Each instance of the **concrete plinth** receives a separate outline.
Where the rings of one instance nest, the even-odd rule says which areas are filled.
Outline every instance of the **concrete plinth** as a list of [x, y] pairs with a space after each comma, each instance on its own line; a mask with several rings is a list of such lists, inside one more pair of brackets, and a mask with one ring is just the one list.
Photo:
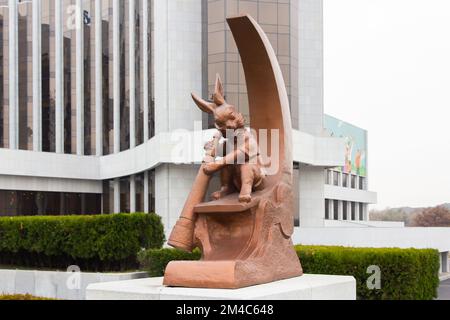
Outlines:
[[87, 300], [356, 300], [356, 281], [353, 277], [345, 276], [311, 275], [304, 275], [304, 276], [287, 280], [235, 290], [201, 289], [175, 288], [163, 287], [163, 278], [153, 278], [114, 282], [89, 285], [86, 292], [86, 296]]

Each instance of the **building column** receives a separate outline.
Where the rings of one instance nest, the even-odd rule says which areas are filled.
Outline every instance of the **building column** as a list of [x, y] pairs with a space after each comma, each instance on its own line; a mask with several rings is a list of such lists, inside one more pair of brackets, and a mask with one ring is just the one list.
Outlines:
[[144, 198], [144, 212], [146, 213], [150, 213], [149, 193], [149, 171], [146, 171], [144, 174], [144, 186], [143, 190]]
[[450, 271], [449, 268], [449, 252], [444, 252], [442, 253], [441, 254], [441, 273], [448, 273]]
[[[155, 133], [158, 134], [179, 129], [194, 130], [196, 122], [202, 123], [202, 112], [194, 107], [191, 100], [190, 92], [202, 92], [203, 87], [202, 74], [202, 1], [196, 0], [174, 0], [172, 1], [153, 1], [154, 33], [155, 48], [154, 53], [155, 91]], [[167, 236], [178, 219], [187, 196], [198, 172], [198, 168], [192, 165], [186, 166], [162, 165], [155, 169], [155, 212], [162, 217]]]
[[121, 148], [120, 143], [120, 109], [121, 105], [120, 100], [121, 97], [120, 92], [120, 84], [121, 80], [120, 75], [120, 12], [120, 0], [114, 0], [113, 3], [113, 94], [114, 102], [113, 100], [114, 143], [114, 153], [119, 153]]
[[[325, 202], [324, 179], [324, 172], [323, 168], [315, 167], [301, 166], [300, 169], [299, 180], [300, 188], [300, 222], [303, 227], [323, 227], [324, 225]], [[334, 213], [331, 206], [330, 215], [330, 219], [333, 219]], [[331, 199], [329, 203], [333, 203]]]
[[95, 87], [96, 96], [95, 94], [96, 104], [95, 112], [96, 114], [95, 124], [96, 132], [96, 156], [103, 156], [103, 50], [103, 43], [102, 39], [103, 35], [102, 8], [102, 0], [95, 0], [95, 34], [96, 38], [95, 53], [95, 68], [96, 72], [95, 79]]
[[32, 4], [33, 25], [32, 36], [34, 40], [32, 41], [33, 51], [33, 149], [36, 153], [42, 151], [42, 123], [41, 119], [42, 97], [42, 58], [41, 27], [41, 17], [42, 13], [41, 0], [35, 0]]
[[135, 20], [136, 12], [135, 8], [136, 6], [135, 0], [129, 0], [129, 90], [130, 124], [130, 149], [136, 148], [136, 34], [135, 36], [136, 28], [136, 18]]
[[55, 110], [55, 149], [56, 153], [64, 153], [64, 47], [63, 24], [63, 1], [55, 1], [55, 87], [56, 91]]
[[[143, 91], [142, 89], [143, 95], [143, 113], [144, 111], [143, 120], [143, 139], [144, 143], [150, 139], [149, 128], [149, 70], [149, 43], [148, 39], [149, 21], [149, 1], [143, 1], [142, 4], [143, 10], [142, 33], [142, 54], [141, 54], [143, 62], [142, 64], [143, 68]], [[146, 198], [148, 203], [148, 195]], [[147, 177], [148, 179], [148, 173], [146, 173]]]
[[323, 0], [303, 0], [298, 2], [297, 13], [299, 21], [298, 40], [299, 59], [298, 64], [299, 102], [298, 103], [298, 126], [299, 130], [316, 136], [321, 136], [323, 129], [324, 99], [324, 84], [323, 80], [324, 74], [324, 57], [323, 44], [324, 40], [323, 25]]
[[114, 212], [115, 214], [120, 213], [120, 209], [121, 205], [120, 197], [121, 193], [120, 188], [120, 179], [118, 178], [117, 177], [114, 181]]
[[18, 97], [18, 15], [17, 0], [8, 0], [9, 12], [9, 149], [18, 149], [19, 145], [19, 125], [18, 127], [19, 120]]
[[137, 176], [133, 175], [131, 176], [130, 177], [130, 213], [135, 213], [136, 211], [136, 177]]
[[76, 0], [76, 4], [77, 8], [76, 12], [78, 16], [76, 20], [77, 25], [76, 30], [76, 101], [77, 145], [77, 155], [84, 155], [84, 85], [84, 19], [83, 0]]
[[333, 207], [332, 200], [328, 199], [327, 200], [329, 201], [325, 201], [325, 205], [327, 206], [326, 209], [328, 209], [328, 219], [327, 218], [325, 214], [325, 218], [326, 220], [332, 220], [333, 211]]
[[369, 221], [369, 217], [368, 204], [364, 204], [363, 206], [364, 210], [364, 221], [368, 222]]
[[329, 220], [334, 220], [334, 200], [329, 200]]
[[359, 203], [355, 203], [355, 221], [360, 221], [360, 207]]

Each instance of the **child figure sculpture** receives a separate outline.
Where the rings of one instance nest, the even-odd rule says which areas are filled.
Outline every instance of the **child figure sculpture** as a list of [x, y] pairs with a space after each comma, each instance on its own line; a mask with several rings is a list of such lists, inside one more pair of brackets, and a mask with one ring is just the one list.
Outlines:
[[212, 152], [214, 160], [204, 164], [203, 169], [205, 174], [212, 175], [220, 171], [221, 175], [221, 189], [211, 195], [213, 200], [218, 200], [237, 191], [240, 191], [239, 202], [244, 203], [250, 203], [252, 199], [252, 191], [261, 191], [264, 187], [265, 176], [261, 163], [261, 159], [258, 148], [256, 139], [253, 135], [250, 129], [245, 127], [245, 120], [243, 115], [237, 111], [236, 107], [227, 103], [224, 97], [223, 86], [219, 75], [217, 75], [215, 89], [212, 102], [205, 101], [194, 94], [192, 96], [195, 102], [200, 109], [205, 112], [214, 115], [215, 125], [223, 138], [226, 138], [226, 142], [221, 149], [226, 151], [224, 155], [221, 159], [214, 158], [220, 155], [213, 142], [208, 143], [204, 148]]

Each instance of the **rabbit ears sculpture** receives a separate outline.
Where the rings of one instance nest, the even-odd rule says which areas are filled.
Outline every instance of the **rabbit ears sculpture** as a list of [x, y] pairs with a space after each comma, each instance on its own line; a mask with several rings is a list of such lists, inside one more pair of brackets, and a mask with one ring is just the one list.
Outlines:
[[223, 106], [228, 105], [224, 97], [224, 90], [222, 82], [219, 74], [217, 74], [216, 77], [215, 91], [212, 97], [212, 101], [207, 101], [197, 96], [196, 94], [192, 93], [192, 97], [197, 106], [204, 112], [211, 114], [214, 114], [215, 110], [220, 107]]

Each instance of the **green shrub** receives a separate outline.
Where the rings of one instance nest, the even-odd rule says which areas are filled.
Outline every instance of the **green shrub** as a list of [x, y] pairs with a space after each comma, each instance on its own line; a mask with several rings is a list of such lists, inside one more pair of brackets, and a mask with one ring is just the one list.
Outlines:
[[[297, 246], [296, 249], [302, 263], [305, 273], [343, 275], [350, 275], [356, 277], [358, 298], [362, 300], [429, 300], [436, 297], [439, 284], [439, 252], [435, 250], [401, 249], [392, 249], [356, 248], [308, 246]], [[381, 271], [381, 290], [370, 290], [367, 285], [367, 280], [372, 275], [367, 273], [369, 266], [378, 266]]]
[[164, 241], [164, 232], [160, 217], [154, 214], [118, 214], [117, 215], [73, 216], [6, 217], [0, 219], [0, 264], [19, 267], [67, 268], [70, 264], [74, 264], [91, 271], [107, 270], [112, 271], [137, 267], [136, 255], [143, 248], [161, 248]]
[[26, 294], [28, 295], [0, 295], [0, 301], [4, 301], [8, 300], [15, 301], [56, 301], [56, 299], [52, 299], [46, 298], [37, 297], [30, 295]]
[[[439, 253], [434, 250], [354, 248], [314, 246], [296, 246], [297, 253], [302, 263], [305, 273], [314, 274], [349, 275], [355, 277], [357, 284], [357, 295], [360, 300], [403, 300], [407, 299], [414, 300], [428, 300], [436, 297], [439, 284], [438, 274], [439, 270]], [[138, 255], [141, 266], [153, 276], [163, 276], [165, 268], [170, 261], [183, 260], [198, 260], [201, 253], [197, 251], [191, 254], [171, 249], [163, 249], [161, 250], [148, 250]], [[381, 271], [381, 290], [370, 290], [367, 285], [367, 281], [372, 274], [367, 274], [369, 266], [379, 266]]]
[[165, 269], [170, 261], [189, 261], [198, 260], [201, 258], [201, 254], [199, 250], [196, 250], [192, 253], [187, 253], [179, 250], [171, 249], [152, 249], [143, 251], [138, 255], [138, 259], [143, 269], [148, 272], [150, 276], [155, 277], [160, 277], [164, 275]]

